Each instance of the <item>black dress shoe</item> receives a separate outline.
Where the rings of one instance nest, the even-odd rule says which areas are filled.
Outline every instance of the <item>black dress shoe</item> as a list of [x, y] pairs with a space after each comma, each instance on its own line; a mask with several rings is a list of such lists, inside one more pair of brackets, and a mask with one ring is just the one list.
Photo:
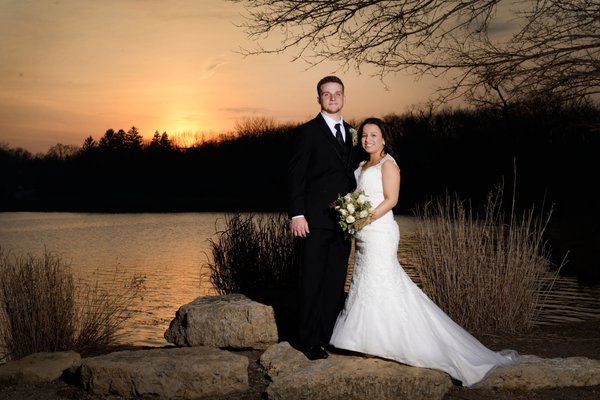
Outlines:
[[309, 360], [313, 360], [324, 359], [328, 358], [328, 353], [319, 346], [314, 346], [301, 350], [304, 354]]

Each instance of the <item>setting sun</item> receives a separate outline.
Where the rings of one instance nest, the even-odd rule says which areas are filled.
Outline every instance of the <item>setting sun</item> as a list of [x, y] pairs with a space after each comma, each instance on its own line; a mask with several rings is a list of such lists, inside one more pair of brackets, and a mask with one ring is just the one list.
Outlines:
[[353, 71], [341, 72], [335, 64], [323, 64], [310, 69], [301, 61], [291, 62], [291, 54], [267, 55], [244, 58], [237, 50], [251, 44], [239, 25], [243, 9], [241, 5], [221, 0], [183, 1], [177, 3], [124, 1], [86, 2], [67, 0], [59, 2], [9, 2], [0, 0], [0, 51], [5, 55], [0, 76], [0, 143], [42, 153], [56, 143], [81, 145], [86, 137], [100, 138], [107, 129], [128, 129], [135, 125], [146, 141], [157, 131], [184, 138], [228, 132], [243, 118], [267, 117], [283, 123], [304, 121], [318, 113], [314, 85], [323, 76], [337, 72], [345, 82], [348, 100], [344, 117], [348, 120], [405, 111], [409, 106], [426, 101], [433, 88], [429, 82], [415, 83], [414, 78], [403, 76], [392, 77], [386, 82], [389, 90], [366, 69], [361, 76]]

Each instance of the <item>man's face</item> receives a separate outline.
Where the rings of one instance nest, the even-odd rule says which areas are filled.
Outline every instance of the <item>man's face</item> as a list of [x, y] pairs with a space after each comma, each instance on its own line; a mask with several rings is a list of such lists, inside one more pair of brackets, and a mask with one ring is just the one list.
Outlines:
[[321, 106], [321, 110], [329, 114], [335, 114], [340, 112], [344, 105], [345, 99], [343, 88], [341, 84], [333, 82], [329, 82], [321, 85], [321, 93], [319, 97], [318, 96], [318, 101]]

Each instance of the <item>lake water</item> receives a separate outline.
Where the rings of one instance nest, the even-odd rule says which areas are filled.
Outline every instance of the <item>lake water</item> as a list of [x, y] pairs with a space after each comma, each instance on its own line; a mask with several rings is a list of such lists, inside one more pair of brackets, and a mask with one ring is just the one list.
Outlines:
[[[138, 345], [162, 346], [166, 344], [163, 335], [178, 308], [200, 296], [217, 294], [210, 283], [210, 273], [206, 265], [211, 253], [209, 240], [217, 237], [216, 232], [225, 228], [225, 213], [111, 214], [81, 213], [0, 213], [0, 245], [5, 250], [17, 255], [43, 255], [45, 250], [59, 254], [71, 267], [76, 276], [85, 279], [96, 278], [109, 289], [115, 272], [123, 276], [143, 275], [146, 279], [143, 299], [136, 304], [135, 317], [128, 322], [122, 341]], [[538, 323], [543, 324], [600, 318], [600, 287], [580, 286], [574, 278], [559, 278], [555, 283], [555, 289], [548, 298], [548, 302], [540, 314]], [[410, 264], [408, 254], [415, 225], [414, 216], [395, 216], [401, 230], [400, 263], [405, 266], [410, 275]]]

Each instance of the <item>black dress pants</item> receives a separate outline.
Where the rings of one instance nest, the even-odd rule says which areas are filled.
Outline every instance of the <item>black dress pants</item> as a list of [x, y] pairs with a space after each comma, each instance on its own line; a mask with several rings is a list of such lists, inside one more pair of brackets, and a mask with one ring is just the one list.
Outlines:
[[345, 296], [344, 289], [351, 243], [347, 240], [339, 230], [311, 229], [310, 234], [304, 240], [302, 253], [303, 255], [300, 280], [300, 295], [298, 345], [305, 348], [317, 346], [321, 343], [328, 344], [338, 315], [343, 306]]

